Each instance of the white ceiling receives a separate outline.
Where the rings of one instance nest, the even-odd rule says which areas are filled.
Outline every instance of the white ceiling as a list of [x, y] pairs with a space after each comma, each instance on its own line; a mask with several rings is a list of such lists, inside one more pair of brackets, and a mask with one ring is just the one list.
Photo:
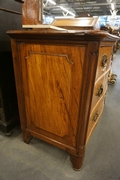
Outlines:
[[[46, 1], [48, 0], [43, 0], [43, 3], [46, 4], [45, 7], [43, 5], [43, 14], [46, 15], [59, 16], [63, 16], [63, 12], [60, 8], [59, 6], [61, 6], [65, 8], [74, 13], [75, 13], [76, 16], [84, 16], [86, 14], [90, 14], [92, 16], [96, 16], [111, 15], [110, 11], [111, 7], [111, 4], [108, 2], [110, 2], [114, 3], [115, 7], [115, 11], [117, 11], [116, 15], [120, 15], [120, 0], [52, 0], [57, 4], [55, 5], [54, 5], [49, 2]], [[68, 13], [67, 17], [69, 15]]]

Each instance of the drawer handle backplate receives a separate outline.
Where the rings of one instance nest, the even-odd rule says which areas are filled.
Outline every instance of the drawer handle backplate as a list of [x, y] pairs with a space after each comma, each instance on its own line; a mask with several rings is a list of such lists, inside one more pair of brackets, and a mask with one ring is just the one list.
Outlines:
[[101, 97], [100, 96], [102, 95], [103, 91], [103, 86], [101, 85], [98, 91], [97, 96]]
[[102, 62], [101, 60], [102, 67], [106, 67], [107, 65], [107, 59], [108, 61], [107, 55], [103, 55], [102, 58]]
[[97, 110], [94, 115], [92, 121], [96, 122], [99, 114], [98, 115], [98, 110]]

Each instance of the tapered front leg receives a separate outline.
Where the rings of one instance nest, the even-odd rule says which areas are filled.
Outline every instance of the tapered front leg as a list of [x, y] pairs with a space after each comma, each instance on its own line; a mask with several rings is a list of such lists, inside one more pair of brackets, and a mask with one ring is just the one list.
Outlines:
[[76, 155], [70, 154], [68, 155], [70, 155], [70, 159], [72, 163], [73, 167], [73, 169], [77, 171], [81, 170], [81, 169], [83, 165], [84, 156], [80, 156], [82, 157]]
[[31, 140], [33, 137], [29, 132], [25, 131], [23, 131], [23, 139], [25, 143], [29, 144]]

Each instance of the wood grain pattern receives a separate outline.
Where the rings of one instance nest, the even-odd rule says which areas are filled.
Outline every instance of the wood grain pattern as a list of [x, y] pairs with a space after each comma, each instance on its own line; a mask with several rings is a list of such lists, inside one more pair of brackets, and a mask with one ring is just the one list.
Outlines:
[[[108, 85], [108, 77], [109, 71], [107, 71], [105, 75], [104, 73], [103, 76], [99, 79], [100, 80], [95, 82], [93, 95], [91, 108], [91, 112], [93, 111], [93, 107], [94, 109], [95, 107], [101, 98], [103, 98], [103, 95], [104, 97], [107, 91]], [[99, 93], [100, 89], [102, 89], [101, 92], [101, 93], [99, 96], [100, 91]]]
[[104, 107], [105, 96], [103, 96], [100, 100], [99, 102], [95, 107], [92, 112], [90, 116], [89, 124], [87, 134], [87, 138], [86, 143], [87, 143], [89, 139], [91, 134], [93, 131], [93, 130], [99, 121], [100, 118]]
[[66, 19], [68, 18], [62, 19], [64, 18], [54, 19], [54, 22], [53, 20], [52, 25], [63, 28], [71, 30], [72, 29], [77, 30], [81, 30], [85, 29], [83, 30], [87, 29], [85, 30], [92, 29], [100, 29], [100, 25], [98, 25], [98, 17], [82, 17], [78, 18], [70, 18]]
[[22, 25], [31, 25], [42, 24], [42, 0], [40, 0], [40, 3], [39, 0], [25, 0], [25, 1], [22, 5]]
[[[32, 51], [28, 51], [31, 49], [31, 45], [20, 44], [21, 55], [20, 55], [23, 60], [21, 66], [23, 74], [22, 73], [23, 79], [23, 83], [25, 100], [26, 112], [28, 121], [27, 123], [27, 127], [32, 130], [32, 126], [36, 127], [56, 135], [63, 138], [69, 136], [73, 139], [74, 137], [74, 148], [75, 146], [75, 140], [77, 128], [78, 110], [80, 96], [79, 91], [82, 88], [80, 83], [82, 80], [81, 72], [82, 73], [85, 50], [85, 47], [77, 47], [67, 46], [69, 47], [61, 46], [45, 46], [35, 45], [32, 47]], [[22, 49], [23, 49], [30, 53], [24, 54]], [[78, 57], [76, 62], [76, 56]], [[74, 111], [72, 110], [74, 107]], [[70, 95], [73, 94], [73, 96]]]
[[[65, 150], [69, 153], [71, 161], [75, 170], [79, 170], [82, 167], [85, 154], [86, 145], [92, 132], [99, 120], [103, 110], [104, 104], [104, 99], [107, 89], [107, 77], [109, 69], [111, 65], [111, 59], [110, 59], [112, 47], [117, 38], [113, 37], [107, 33], [95, 31], [79, 32], [70, 33], [63, 31], [62, 32], [38, 30], [40, 31], [9, 31], [8, 33], [11, 38], [13, 56], [13, 60], [15, 76], [17, 92], [21, 126], [23, 134], [23, 140], [27, 143], [29, 143], [33, 135], [34, 136]], [[108, 56], [108, 63], [104, 71], [102, 71], [101, 62], [101, 58], [105, 52]], [[96, 97], [96, 92], [100, 84], [103, 83], [104, 92], [101, 97]], [[95, 112], [96, 113], [94, 119], [92, 118]]]

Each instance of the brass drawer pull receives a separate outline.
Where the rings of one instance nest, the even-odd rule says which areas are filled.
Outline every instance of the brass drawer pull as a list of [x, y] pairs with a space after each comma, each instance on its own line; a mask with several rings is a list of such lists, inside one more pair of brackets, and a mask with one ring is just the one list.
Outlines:
[[103, 91], [103, 86], [101, 85], [98, 91], [97, 96], [101, 97], [100, 96], [102, 95]]
[[98, 115], [98, 110], [97, 110], [94, 115], [92, 121], [96, 122], [97, 119], [99, 114]]
[[107, 59], [108, 61], [107, 55], [103, 55], [102, 58], [102, 62], [101, 60], [102, 67], [106, 67], [107, 65]]

